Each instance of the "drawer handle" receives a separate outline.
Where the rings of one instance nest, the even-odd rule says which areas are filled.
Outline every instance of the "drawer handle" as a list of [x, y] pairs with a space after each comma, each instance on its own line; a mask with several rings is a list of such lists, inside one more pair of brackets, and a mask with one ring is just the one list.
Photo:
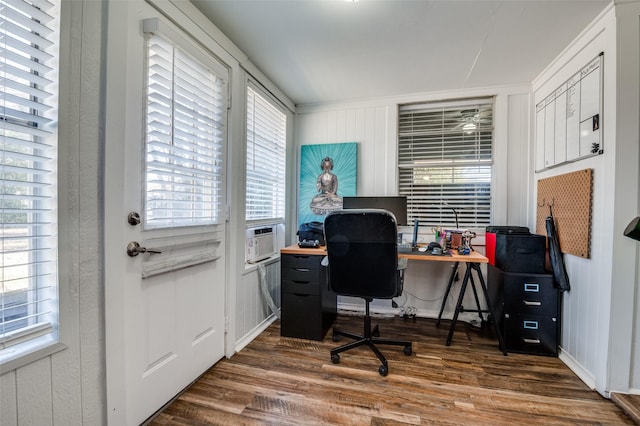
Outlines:
[[311, 296], [309, 294], [293, 293], [291, 293], [295, 296], [300, 297], [307, 297]]
[[539, 344], [542, 342], [538, 339], [533, 339], [523, 338], [523, 340], [525, 343], [532, 344]]
[[305, 284], [305, 285], [310, 283], [310, 281], [299, 281], [293, 280], [294, 283], [299, 284]]
[[523, 300], [524, 305], [529, 306], [541, 306], [542, 303], [539, 301], [533, 301]]
[[524, 283], [524, 291], [531, 292], [539, 292], [539, 284], [535, 283]]
[[311, 271], [307, 268], [294, 268], [295, 271], [302, 272], [308, 272]]
[[538, 322], [536, 321], [529, 321], [525, 320], [524, 322], [523, 320], [523, 328], [528, 329], [538, 329]]

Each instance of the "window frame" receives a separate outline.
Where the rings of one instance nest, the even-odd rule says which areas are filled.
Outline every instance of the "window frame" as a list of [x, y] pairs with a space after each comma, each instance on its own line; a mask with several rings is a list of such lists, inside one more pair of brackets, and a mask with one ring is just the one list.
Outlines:
[[[408, 216], [411, 220], [416, 219], [425, 226], [441, 226], [448, 229], [467, 229], [473, 231], [481, 231], [491, 224], [493, 213], [493, 185], [495, 151], [495, 96], [404, 104], [398, 105], [398, 150], [398, 195], [407, 196]], [[430, 184], [419, 184], [417, 177], [434, 182]], [[472, 193], [472, 197], [464, 193]]]
[[[271, 225], [284, 224], [286, 212], [286, 175], [287, 119], [286, 108], [273, 96], [257, 82], [249, 78], [246, 85], [246, 106], [245, 139], [246, 143], [245, 152], [245, 169], [246, 173], [245, 184], [245, 224], [247, 228]], [[271, 215], [260, 215], [256, 217], [251, 214], [249, 191], [249, 186], [253, 184], [257, 187], [258, 183], [254, 183], [250, 175], [249, 163], [253, 161], [249, 157], [252, 152], [255, 156], [256, 148], [252, 149], [250, 145], [255, 145], [256, 141], [249, 128], [256, 121], [249, 116], [256, 113], [255, 104], [252, 111], [249, 99], [253, 91], [253, 97], [258, 97], [268, 104], [269, 112], [279, 114], [280, 123], [271, 122], [271, 130], [278, 133], [279, 141], [269, 140], [276, 143], [277, 147], [260, 147], [265, 150], [272, 160], [279, 159], [281, 167], [273, 167], [273, 163], [266, 169], [270, 169], [273, 177], [278, 179], [277, 188], [271, 192], [271, 203], [276, 205], [271, 207]], [[260, 171], [271, 172], [268, 170], [258, 169]]]
[[[11, 174], [10, 169], [18, 170], [14, 181], [10, 176], [3, 176], [16, 193], [2, 191], [3, 211], [7, 200], [16, 199], [21, 203], [9, 208], [8, 213], [26, 215], [26, 234], [12, 237], [17, 244], [22, 240], [26, 247], [14, 251], [2, 249], [3, 281], [0, 290], [0, 315], [4, 315], [6, 268], [27, 269], [27, 274], [13, 281], [27, 280], [25, 291], [26, 303], [21, 306], [28, 311], [19, 321], [27, 321], [26, 325], [3, 333], [4, 321], [0, 322], [0, 375], [21, 366], [64, 349], [65, 345], [60, 343], [59, 328], [60, 320], [58, 233], [58, 183], [59, 179], [58, 158], [58, 93], [60, 42], [60, 0], [49, 0], [45, 2], [26, 3], [4, 2], [6, 23], [2, 30], [7, 42], [2, 62], [10, 64], [5, 67], [5, 82], [1, 89], [6, 97], [6, 110], [2, 109], [3, 157], [9, 159], [2, 167], [3, 171]], [[3, 242], [6, 241], [4, 231], [11, 228], [17, 230], [22, 222], [13, 222], [3, 216]], [[4, 263], [21, 254], [27, 256], [26, 263]], [[20, 173], [25, 177], [18, 179]]]
[[[209, 72], [213, 77], [212, 85], [217, 86], [218, 90], [211, 95], [213, 105], [219, 109], [211, 110], [215, 117], [205, 117], [211, 120], [205, 123], [196, 117], [187, 117], [192, 123], [201, 126], [196, 130], [201, 131], [207, 127], [212, 128], [208, 147], [196, 142], [200, 135], [183, 133], [184, 137], [182, 142], [189, 150], [193, 149], [191, 158], [186, 162], [193, 165], [189, 170], [192, 176], [201, 183], [210, 185], [209, 193], [200, 194], [200, 198], [207, 198], [213, 201], [213, 207], [210, 217], [199, 220], [194, 215], [207, 209], [191, 209], [191, 220], [172, 216], [157, 224], [151, 224], [149, 205], [150, 170], [154, 170], [149, 164], [151, 131], [150, 94], [153, 90], [146, 83], [145, 96], [145, 134], [144, 186], [143, 209], [144, 213], [143, 230], [150, 231], [221, 225], [226, 221], [224, 198], [225, 194], [225, 184], [227, 121], [229, 98], [228, 87], [229, 69], [210, 52], [205, 52], [185, 36], [157, 18], [143, 20], [143, 30], [147, 38], [145, 52], [145, 78], [147, 83], [150, 79], [151, 67], [149, 61], [150, 38], [158, 37], [172, 48], [173, 57], [180, 55]], [[166, 123], [170, 130], [168, 137], [170, 143], [164, 145], [173, 152], [161, 154], [166, 158], [178, 161], [185, 161], [180, 151], [186, 151], [175, 145], [179, 139], [180, 123], [176, 117], [181, 110], [176, 99], [180, 94], [174, 81], [180, 79], [180, 72], [173, 59], [171, 75], [170, 106], [165, 107], [171, 110]], [[197, 185], [182, 185], [178, 182], [181, 178], [174, 167], [170, 165], [171, 181], [171, 192], [179, 196], [187, 196], [193, 204], [208, 205], [203, 201], [194, 200], [193, 193], [176, 191], [176, 186], [187, 186], [191, 189], [197, 191]], [[194, 80], [195, 71], [186, 77]], [[209, 181], [203, 178], [208, 174], [213, 175]], [[181, 203], [186, 202], [173, 199], [168, 202]], [[206, 94], [206, 91], [200, 91], [199, 95]], [[173, 206], [164, 210], [174, 210]], [[186, 95], [193, 96], [194, 92]], [[182, 111], [189, 110], [182, 107]]]

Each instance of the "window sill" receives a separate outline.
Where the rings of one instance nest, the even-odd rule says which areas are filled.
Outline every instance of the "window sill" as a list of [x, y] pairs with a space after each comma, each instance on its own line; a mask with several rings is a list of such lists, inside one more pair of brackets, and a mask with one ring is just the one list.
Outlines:
[[49, 335], [30, 340], [26, 342], [3, 349], [0, 353], [0, 375], [4, 374], [49, 356], [66, 349], [66, 345], [54, 339]]

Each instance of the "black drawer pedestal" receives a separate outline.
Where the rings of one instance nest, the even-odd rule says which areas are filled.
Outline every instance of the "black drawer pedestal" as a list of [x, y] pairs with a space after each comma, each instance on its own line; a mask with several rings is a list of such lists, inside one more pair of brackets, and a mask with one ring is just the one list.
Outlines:
[[333, 323], [336, 317], [337, 307], [337, 295], [328, 289], [326, 268], [319, 264], [324, 256], [300, 254], [281, 254], [281, 336], [292, 337], [314, 340], [323, 340], [326, 333]]

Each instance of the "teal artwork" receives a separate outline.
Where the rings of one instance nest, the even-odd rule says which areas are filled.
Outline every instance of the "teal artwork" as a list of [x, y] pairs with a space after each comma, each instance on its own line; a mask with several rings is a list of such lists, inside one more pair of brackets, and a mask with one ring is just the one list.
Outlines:
[[324, 218], [330, 211], [342, 209], [342, 196], [356, 196], [357, 168], [357, 142], [331, 144], [307, 145], [301, 145], [300, 186], [298, 208], [298, 224], [316, 221], [323, 222]]

